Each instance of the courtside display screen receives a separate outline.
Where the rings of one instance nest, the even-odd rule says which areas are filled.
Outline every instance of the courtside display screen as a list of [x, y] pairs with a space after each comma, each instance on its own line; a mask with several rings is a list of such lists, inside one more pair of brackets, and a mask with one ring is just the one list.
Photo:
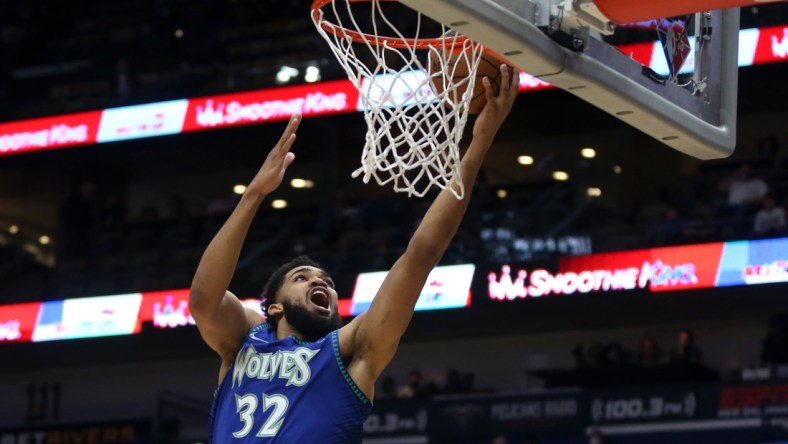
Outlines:
[[488, 273], [488, 296], [490, 300], [500, 301], [556, 295], [563, 295], [643, 289], [656, 293], [680, 290], [788, 282], [788, 238], [749, 241], [725, 242], [657, 248], [577, 256], [561, 257], [557, 272], [539, 268], [529, 270], [524, 267], [513, 267], [507, 264]]
[[32, 338], [33, 342], [131, 334], [135, 332], [137, 321], [137, 317], [142, 299], [138, 293], [124, 295], [104, 296], [45, 302], [41, 304]]
[[[788, 282], [788, 238], [771, 239], [665, 247], [608, 253], [561, 257], [555, 270], [505, 264], [489, 268], [486, 274], [473, 281], [476, 265], [470, 264], [436, 267], [429, 276], [416, 305], [415, 311], [470, 307], [472, 285], [487, 289], [487, 298], [495, 302], [552, 296], [633, 290], [641, 289], [654, 293], [693, 289], [741, 286]], [[0, 305], [0, 342], [39, 342], [94, 337], [139, 334], [144, 324], [163, 330], [185, 327], [195, 323], [188, 308], [189, 289], [77, 298], [55, 301]], [[358, 274], [352, 298], [338, 299], [340, 317], [355, 316], [367, 310], [388, 272], [384, 271]], [[259, 298], [243, 298], [241, 304], [262, 315]]]
[[[67, 299], [63, 300], [18, 304], [0, 305], [0, 342], [40, 342], [82, 338], [137, 334], [141, 332], [143, 323], [150, 323], [156, 329], [170, 329], [196, 324], [188, 309], [189, 289], [173, 290]], [[259, 313], [263, 319], [260, 299], [256, 298], [241, 299], [242, 305]], [[343, 315], [347, 315], [349, 304], [341, 304], [345, 309]]]
[[[436, 267], [429, 275], [416, 304], [415, 311], [432, 310], [466, 307], [470, 305], [471, 285], [475, 268], [474, 264], [462, 264], [464, 265], [442, 266]], [[357, 278], [351, 302], [351, 315], [357, 315], [367, 311], [388, 273], [386, 270], [379, 272], [361, 273]]]

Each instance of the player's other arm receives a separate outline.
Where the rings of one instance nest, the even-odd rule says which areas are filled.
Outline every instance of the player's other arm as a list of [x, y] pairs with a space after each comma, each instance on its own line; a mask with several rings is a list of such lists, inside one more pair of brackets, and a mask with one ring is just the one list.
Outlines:
[[341, 330], [340, 335], [344, 355], [349, 361], [348, 369], [354, 380], [369, 397], [373, 393], [374, 382], [393, 357], [400, 340], [410, 321], [419, 295], [428, 275], [440, 260], [457, 230], [468, 205], [472, 189], [484, 158], [497, 132], [510, 109], [517, 94], [517, 83], [509, 68], [502, 67], [502, 85], [500, 95], [493, 97], [488, 79], [485, 80], [487, 102], [474, 127], [473, 138], [469, 147], [461, 161], [460, 169], [465, 188], [464, 199], [458, 200], [450, 190], [442, 190], [427, 212], [410, 241], [405, 252], [392, 267], [367, 312], [359, 316]]
[[227, 290], [237, 264], [242, 246], [253, 218], [264, 198], [278, 187], [286, 169], [292, 162], [295, 156], [289, 151], [295, 139], [295, 133], [300, 121], [300, 115], [295, 115], [290, 121], [277, 145], [271, 150], [259, 171], [248, 187], [238, 204], [225, 223], [209, 244], [201, 259], [192, 282], [190, 293], [189, 307], [205, 342], [223, 358], [223, 364], [231, 362], [249, 329], [262, 320], [256, 312], [244, 308], [235, 296]]

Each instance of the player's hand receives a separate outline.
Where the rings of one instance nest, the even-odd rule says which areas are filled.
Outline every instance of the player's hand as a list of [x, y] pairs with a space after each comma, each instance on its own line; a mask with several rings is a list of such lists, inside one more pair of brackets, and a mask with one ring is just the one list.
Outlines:
[[279, 141], [269, 153], [264, 163], [256, 175], [247, 188], [247, 193], [255, 193], [263, 195], [269, 194], [278, 188], [282, 181], [285, 172], [289, 165], [293, 162], [295, 155], [289, 151], [296, 138], [296, 132], [301, 120], [301, 114], [294, 114], [291, 118], [284, 132]]
[[475, 137], [483, 136], [492, 137], [496, 134], [502, 123], [510, 111], [519, 91], [519, 70], [503, 63], [500, 67], [501, 73], [501, 81], [500, 90], [496, 96], [493, 91], [493, 87], [489, 78], [485, 77], [482, 79], [485, 89], [486, 103], [483, 109], [479, 115], [474, 126], [473, 135]]

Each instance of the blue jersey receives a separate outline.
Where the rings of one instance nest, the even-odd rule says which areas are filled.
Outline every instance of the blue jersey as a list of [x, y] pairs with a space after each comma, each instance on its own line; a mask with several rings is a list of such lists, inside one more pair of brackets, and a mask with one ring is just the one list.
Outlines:
[[372, 407], [371, 403], [350, 377], [340, 356], [338, 334], [338, 329], [314, 342], [306, 342], [293, 337], [277, 339], [275, 330], [266, 322], [251, 329], [241, 347], [234, 362], [216, 391], [211, 412], [210, 428], [212, 444], [282, 443], [286, 444], [333, 443], [361, 443], [362, 427]]

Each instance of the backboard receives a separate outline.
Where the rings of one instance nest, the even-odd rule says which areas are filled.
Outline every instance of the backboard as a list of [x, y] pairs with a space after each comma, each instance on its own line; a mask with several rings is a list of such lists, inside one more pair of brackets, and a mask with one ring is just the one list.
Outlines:
[[[658, 75], [601, 39], [601, 35], [614, 33], [616, 26], [611, 19], [622, 3], [617, 0], [516, 0], [398, 0], [404, 4], [505, 56], [509, 61], [527, 73], [567, 91], [677, 150], [701, 159], [712, 159], [729, 156], [735, 148], [738, 71], [739, 10], [735, 8], [700, 12], [716, 2], [730, 7], [736, 0], [699, 0], [673, 3], [689, 9], [681, 13], [694, 13], [694, 44], [688, 62], [694, 58], [694, 67], [691, 81], [683, 83]], [[631, 7], [620, 17], [637, 18], [637, 9]], [[645, 0], [643, 3], [671, 6], [671, 2]], [[632, 6], [642, 3], [629, 1]], [[646, 9], [653, 14], [654, 7]], [[678, 12], [672, 10], [665, 16]], [[748, 1], [738, 0], [739, 5]]]

